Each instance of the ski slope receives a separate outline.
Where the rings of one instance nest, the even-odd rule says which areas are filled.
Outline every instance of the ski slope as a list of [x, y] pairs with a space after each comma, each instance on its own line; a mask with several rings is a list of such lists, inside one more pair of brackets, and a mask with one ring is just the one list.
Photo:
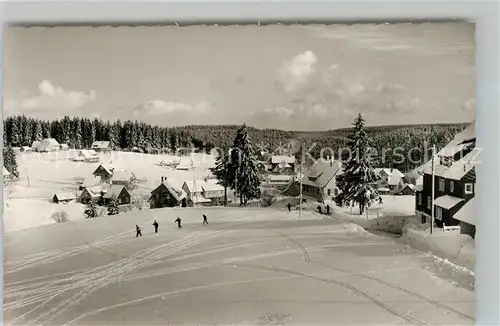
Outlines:
[[[305, 212], [302, 219], [294, 212], [255, 208], [174, 208], [129, 213], [35, 228], [8, 234], [4, 240], [5, 265], [4, 320], [6, 325], [252, 325], [260, 324], [293, 325], [474, 325], [474, 291], [460, 278], [430, 256], [409, 249], [388, 239], [370, 234], [354, 224], [347, 224], [335, 219], [323, 219], [311, 212]], [[135, 224], [141, 225], [143, 238], [135, 238]], [[155, 219], [160, 223], [160, 234], [154, 234], [152, 223]], [[177, 216], [183, 218], [183, 229], [177, 229], [174, 221]], [[203, 227], [201, 215], [207, 213], [210, 225]]]

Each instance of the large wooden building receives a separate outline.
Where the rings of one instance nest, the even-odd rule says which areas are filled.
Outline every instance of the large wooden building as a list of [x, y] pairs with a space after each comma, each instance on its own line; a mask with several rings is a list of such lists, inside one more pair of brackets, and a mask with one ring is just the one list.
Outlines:
[[332, 197], [337, 196], [339, 192], [339, 190], [336, 184], [336, 176], [342, 174], [342, 162], [333, 159], [327, 160], [321, 159], [314, 163], [312, 167], [305, 172], [302, 178], [302, 187], [303, 195], [322, 202], [326, 199], [332, 199]]
[[435, 205], [434, 210], [435, 223], [437, 227], [459, 225], [460, 221], [454, 218], [455, 214], [466, 204], [474, 198], [476, 177], [475, 174], [475, 161], [478, 151], [475, 147], [475, 138], [465, 138], [469, 136], [475, 137], [471, 133], [474, 129], [474, 124], [459, 134], [444, 149], [439, 152], [435, 159], [434, 178], [434, 198], [432, 198], [432, 164], [426, 166], [423, 175], [423, 185], [416, 188], [416, 200], [415, 207], [417, 215], [421, 216], [423, 220], [430, 219], [433, 204]]
[[178, 189], [172, 185], [163, 177], [161, 177], [161, 182], [159, 186], [152, 191], [149, 200], [151, 209], [157, 208], [181, 206], [187, 206], [187, 195], [182, 189]]

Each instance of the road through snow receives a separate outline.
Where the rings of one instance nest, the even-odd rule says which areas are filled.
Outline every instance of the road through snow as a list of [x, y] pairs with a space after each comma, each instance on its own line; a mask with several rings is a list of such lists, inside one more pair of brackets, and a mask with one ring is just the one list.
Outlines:
[[[454, 282], [436, 271], [443, 268], [429, 256], [409, 249], [389, 239], [369, 234], [350, 224], [344, 224], [334, 219], [322, 219], [308, 211], [301, 221], [295, 212], [290, 213], [266, 209], [209, 208], [195, 209], [170, 209], [136, 212], [37, 228], [9, 234], [5, 240], [5, 269], [4, 316], [6, 325], [234, 325], [238, 324], [311, 325], [474, 325], [474, 291]], [[135, 223], [143, 228], [143, 238], [134, 238]], [[151, 223], [155, 218], [160, 224], [160, 234], [154, 234]], [[183, 229], [176, 229], [174, 220], [179, 215], [183, 220]], [[207, 213], [210, 225], [202, 226], [201, 213]]]

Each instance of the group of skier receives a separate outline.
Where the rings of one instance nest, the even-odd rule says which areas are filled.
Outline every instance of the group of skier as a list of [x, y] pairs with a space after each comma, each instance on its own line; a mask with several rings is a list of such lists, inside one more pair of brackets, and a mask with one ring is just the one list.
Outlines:
[[[140, 227], [136, 224], [136, 237], [142, 237], [142, 232]], [[177, 217], [177, 219], [173, 222], [177, 223], [178, 229], [182, 229], [182, 222], [181, 218]], [[159, 224], [155, 219], [154, 222], [152, 224], [156, 233], [158, 233], [159, 229]], [[208, 225], [208, 219], [206, 215], [204, 214], [202, 215], [203, 219], [203, 225]]]
[[[326, 215], [330, 215], [330, 206], [328, 203], [325, 208], [326, 208]], [[318, 206], [317, 209], [319, 214], [323, 214], [322, 206]], [[291, 212], [291, 210], [292, 204], [290, 203], [289, 202], [286, 206], [289, 212]]]

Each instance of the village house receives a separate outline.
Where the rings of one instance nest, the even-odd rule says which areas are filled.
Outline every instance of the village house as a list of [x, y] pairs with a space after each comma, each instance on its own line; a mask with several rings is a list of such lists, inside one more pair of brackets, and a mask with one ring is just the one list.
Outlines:
[[475, 209], [475, 199], [473, 198], [467, 202], [453, 217], [455, 219], [459, 221], [460, 229], [461, 233], [470, 235], [473, 238], [475, 238], [476, 226], [476, 219], [475, 217], [477, 213]]
[[182, 170], [186, 171], [190, 170], [194, 168], [194, 162], [192, 158], [190, 157], [182, 157], [176, 167], [177, 170]]
[[432, 198], [432, 164], [426, 166], [423, 176], [423, 185], [417, 188], [415, 209], [417, 215], [422, 217], [422, 220], [430, 219], [431, 215], [432, 204], [434, 203], [434, 214], [436, 227], [460, 225], [460, 221], [455, 218], [455, 214], [474, 197], [476, 176], [475, 175], [475, 164], [474, 160], [479, 151], [475, 147], [475, 138], [464, 138], [473, 134], [474, 128], [474, 124], [467, 128], [456, 136], [444, 149], [439, 152], [434, 161], [434, 201]]
[[93, 176], [100, 179], [102, 183], [111, 183], [111, 179], [113, 175], [114, 168], [103, 164], [100, 164], [93, 173]]
[[111, 150], [111, 143], [108, 141], [94, 141], [92, 144], [91, 149], [97, 152], [110, 152]]
[[70, 202], [76, 199], [77, 199], [77, 195], [73, 194], [75, 193], [71, 193], [67, 192], [69, 193], [58, 193], [53, 196], [53, 202], [56, 203], [65, 203]]
[[406, 195], [404, 196], [414, 195], [415, 193], [415, 185], [411, 184], [404, 184], [401, 188], [396, 194], [399, 195]]
[[89, 187], [83, 188], [83, 192], [79, 195], [78, 200], [80, 202], [83, 204], [87, 204], [91, 201], [94, 200], [98, 200], [102, 197], [103, 197], [108, 187], [106, 186], [92, 186], [94, 187]]
[[187, 205], [191, 207], [197, 205], [201, 205], [203, 206], [212, 204], [212, 200], [205, 198], [203, 194], [204, 192], [203, 186], [206, 182], [203, 180], [192, 180], [190, 181], [185, 181], [182, 186], [182, 190], [186, 193], [187, 197]]
[[[36, 150], [38, 152], [52, 152], [59, 151], [60, 149], [60, 144], [53, 138], [49, 138], [42, 140], [38, 145], [37, 143]], [[31, 147], [34, 149], [36, 148]]]
[[115, 169], [113, 170], [112, 171], [112, 175], [110, 180], [112, 185], [120, 185], [125, 187], [129, 190], [131, 188], [133, 184], [137, 179], [134, 173], [127, 170]]
[[405, 185], [404, 179], [405, 175], [397, 169], [389, 168], [375, 168], [374, 171], [379, 178], [377, 182], [377, 187], [380, 191], [384, 192], [384, 190], [388, 189], [387, 192], [394, 194], [398, 193], [402, 190]]
[[214, 205], [215, 206], [224, 204], [224, 187], [218, 184], [217, 180], [213, 180], [209, 179], [202, 184], [203, 192], [202, 194], [204, 198], [211, 200], [213, 206]]
[[93, 150], [80, 150], [77, 154], [73, 159], [74, 162], [94, 163], [98, 163], [100, 159], [97, 153]]
[[108, 205], [114, 196], [118, 205], [129, 205], [131, 202], [131, 195], [129, 191], [124, 186], [120, 185], [111, 185], [109, 188], [105, 189], [103, 196], [103, 203], [104, 205]]
[[272, 156], [271, 156], [268, 162], [269, 167], [269, 171], [272, 171], [273, 173], [284, 174], [293, 174], [295, 170], [295, 166], [296, 162], [295, 157], [291, 156], [279, 155], [274, 155]]
[[339, 190], [336, 184], [336, 176], [342, 174], [342, 164], [339, 160], [329, 159], [327, 160], [319, 160], [312, 165], [311, 168], [304, 172], [304, 175], [302, 179], [302, 186], [303, 196], [322, 202], [326, 199], [331, 199], [339, 194]]
[[6, 182], [11, 180], [11, 173], [7, 170], [5, 166], [3, 166], [3, 178], [4, 182]]
[[40, 146], [41, 141], [33, 141], [32, 145], [31, 146], [32, 151], [37, 151], [39, 146]]
[[79, 190], [83, 190], [84, 188], [97, 186], [97, 185], [101, 184], [101, 179], [92, 175], [87, 177], [81, 182], [77, 183], [79, 184]]
[[181, 205], [186, 208], [187, 204], [186, 193], [181, 189], [177, 189], [172, 185], [163, 177], [161, 177], [161, 182], [159, 186], [152, 191], [149, 200], [151, 209], [167, 207], [173, 207]]
[[69, 151], [70, 148], [69, 148], [68, 144], [60, 144], [60, 150], [63, 151]]

